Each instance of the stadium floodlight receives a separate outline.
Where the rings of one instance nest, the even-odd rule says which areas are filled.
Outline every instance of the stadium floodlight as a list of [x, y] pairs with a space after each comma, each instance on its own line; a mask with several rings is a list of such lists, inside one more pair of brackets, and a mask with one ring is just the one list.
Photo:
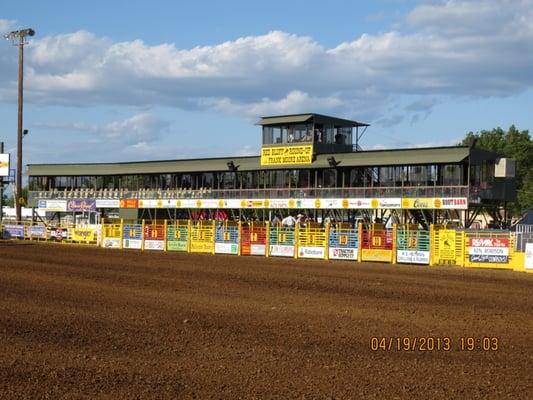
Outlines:
[[337, 161], [333, 156], [329, 157], [328, 156], [327, 160], [330, 167], [335, 168], [339, 165], [341, 161]]
[[237, 172], [238, 169], [240, 165], [235, 165], [234, 161], [230, 161], [226, 163], [229, 170], [233, 172]]
[[17, 142], [17, 172], [15, 189], [16, 191], [15, 199], [16, 207], [16, 220], [21, 221], [22, 180], [22, 153], [23, 123], [23, 76], [24, 46], [27, 43], [24, 38], [35, 36], [35, 31], [31, 28], [27, 28], [21, 30], [13, 31], [3, 36], [8, 40], [11, 40], [14, 45], [18, 46], [19, 50], [18, 81], [18, 119]]

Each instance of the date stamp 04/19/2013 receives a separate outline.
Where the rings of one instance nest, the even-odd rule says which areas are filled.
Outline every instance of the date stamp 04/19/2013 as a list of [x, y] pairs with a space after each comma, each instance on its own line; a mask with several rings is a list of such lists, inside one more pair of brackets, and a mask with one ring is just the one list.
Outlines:
[[468, 351], [495, 352], [500, 350], [500, 340], [498, 337], [488, 336], [479, 337], [467, 336], [454, 338], [450, 337], [420, 336], [422, 337], [412, 336], [396, 337], [372, 337], [370, 341], [370, 349], [373, 351], [422, 352], [443, 351]]

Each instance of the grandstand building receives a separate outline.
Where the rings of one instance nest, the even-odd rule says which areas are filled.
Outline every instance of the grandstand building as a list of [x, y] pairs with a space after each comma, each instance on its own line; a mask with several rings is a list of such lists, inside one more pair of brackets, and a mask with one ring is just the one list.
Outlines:
[[262, 148], [259, 156], [171, 160], [137, 162], [60, 164], [28, 164], [29, 206], [57, 215], [84, 213], [99, 213], [104, 216], [114, 215], [129, 219], [161, 219], [231, 217], [270, 219], [275, 215], [305, 214], [316, 219], [385, 221], [393, 216], [398, 222], [419, 224], [426, 228], [432, 223], [456, 222], [468, 228], [480, 211], [488, 212], [495, 221], [503, 219], [501, 207], [516, 197], [513, 160], [470, 146], [460, 146], [380, 150], [362, 150], [359, 143], [369, 124], [317, 114], [298, 114], [264, 117], [257, 124], [262, 128]]

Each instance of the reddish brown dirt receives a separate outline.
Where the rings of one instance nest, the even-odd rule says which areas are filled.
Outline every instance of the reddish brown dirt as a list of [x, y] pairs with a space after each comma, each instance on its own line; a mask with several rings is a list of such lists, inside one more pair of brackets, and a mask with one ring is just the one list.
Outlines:
[[[58, 245], [0, 244], [0, 398], [24, 399], [99, 398], [227, 398], [300, 398], [451, 399], [483, 398], [502, 399], [532, 398], [533, 333], [533, 276], [509, 271], [492, 271], [318, 261], [122, 251]], [[371, 337], [449, 337], [453, 342], [451, 351], [371, 351]], [[499, 338], [499, 351], [461, 351], [459, 337], [495, 336]]]

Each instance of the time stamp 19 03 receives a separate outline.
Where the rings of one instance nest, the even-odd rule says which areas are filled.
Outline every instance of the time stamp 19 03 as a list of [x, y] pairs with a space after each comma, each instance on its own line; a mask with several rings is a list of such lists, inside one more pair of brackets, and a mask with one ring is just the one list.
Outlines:
[[479, 337], [469, 336], [458, 337], [454, 338], [450, 337], [420, 336], [422, 337], [412, 336], [395, 337], [372, 337], [370, 341], [370, 349], [375, 352], [384, 351], [411, 352], [428, 352], [439, 351], [443, 352], [454, 351], [463, 351], [472, 352], [476, 351], [483, 352], [496, 352], [500, 350], [500, 340], [498, 337], [488, 336]]

